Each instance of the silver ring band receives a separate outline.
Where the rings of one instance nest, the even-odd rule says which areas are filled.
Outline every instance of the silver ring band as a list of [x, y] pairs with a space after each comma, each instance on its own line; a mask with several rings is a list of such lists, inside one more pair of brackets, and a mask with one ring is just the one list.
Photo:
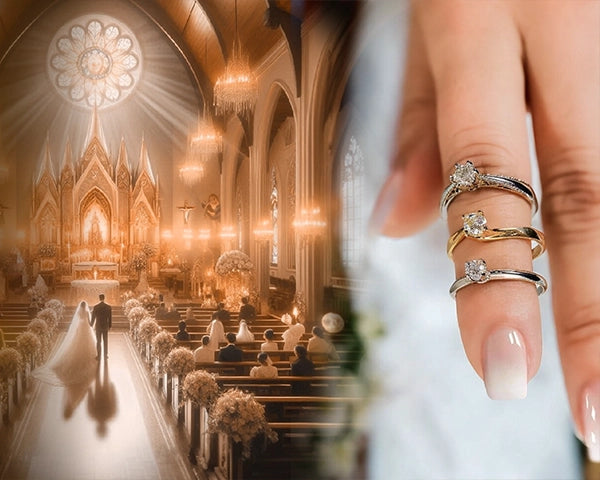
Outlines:
[[488, 271], [485, 261], [481, 259], [469, 261], [465, 263], [465, 276], [458, 279], [451, 285], [449, 292], [452, 298], [455, 298], [458, 291], [467, 286], [474, 284], [481, 284], [496, 280], [514, 280], [525, 281], [534, 284], [538, 296], [544, 293], [547, 289], [547, 282], [544, 277], [534, 272], [528, 271], [508, 269], [496, 269]]
[[440, 213], [442, 218], [446, 218], [449, 205], [460, 193], [476, 190], [480, 188], [488, 187], [500, 189], [508, 192], [517, 194], [521, 196], [530, 203], [532, 211], [532, 215], [536, 213], [538, 209], [538, 202], [534, 191], [527, 183], [516, 178], [499, 175], [485, 174], [480, 173], [474, 166], [472, 162], [468, 161], [464, 164], [455, 164], [455, 171], [450, 177], [450, 183], [445, 189], [442, 195], [440, 203]]

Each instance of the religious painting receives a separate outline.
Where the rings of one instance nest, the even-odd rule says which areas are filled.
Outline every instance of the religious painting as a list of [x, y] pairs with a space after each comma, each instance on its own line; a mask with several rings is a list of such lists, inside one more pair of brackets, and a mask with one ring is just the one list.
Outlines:
[[211, 193], [208, 198], [208, 201], [204, 202], [201, 204], [204, 211], [205, 216], [211, 220], [216, 221], [220, 220], [221, 207], [219, 199], [217, 195], [213, 193]]

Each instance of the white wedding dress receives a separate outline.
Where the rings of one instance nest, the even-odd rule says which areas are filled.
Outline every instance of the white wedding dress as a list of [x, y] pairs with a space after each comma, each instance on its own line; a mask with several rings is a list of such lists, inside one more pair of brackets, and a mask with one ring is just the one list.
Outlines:
[[86, 302], [81, 302], [74, 315], [70, 326], [60, 346], [44, 365], [32, 372], [33, 377], [54, 385], [63, 386], [72, 385], [90, 380], [94, 376], [98, 364], [96, 358], [96, 342], [95, 335], [90, 324], [90, 311]]

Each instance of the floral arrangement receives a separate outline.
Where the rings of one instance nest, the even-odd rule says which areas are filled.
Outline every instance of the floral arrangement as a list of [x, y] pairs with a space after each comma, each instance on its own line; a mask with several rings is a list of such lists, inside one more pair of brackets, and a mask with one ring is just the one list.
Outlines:
[[124, 312], [125, 316], [129, 317], [129, 315], [132, 309], [136, 307], [142, 307], [142, 303], [136, 298], [129, 298], [124, 302], [123, 307]]
[[156, 321], [149, 316], [141, 321], [138, 328], [138, 338], [143, 342], [150, 342], [155, 335], [160, 331], [160, 328]]
[[39, 246], [38, 251], [39, 256], [49, 258], [47, 257], [52, 257], [56, 256], [57, 250], [56, 245], [51, 243], [47, 243]]
[[55, 312], [57, 317], [57, 321], [60, 321], [63, 317], [65, 306], [63, 302], [57, 299], [51, 299], [46, 302], [44, 306], [47, 308], [51, 309]]
[[123, 305], [125, 305], [125, 303], [131, 299], [135, 299], [136, 295], [132, 290], [128, 290], [119, 296]]
[[45, 308], [37, 313], [36, 317], [45, 321], [49, 328], [51, 336], [55, 330], [58, 326], [58, 317], [56, 313], [53, 309], [49, 308]]
[[237, 389], [230, 389], [220, 396], [213, 407], [209, 420], [209, 431], [226, 434], [235, 442], [241, 442], [243, 446], [243, 457], [247, 459], [250, 455], [250, 445], [253, 438], [262, 433], [272, 442], [277, 441], [277, 433], [270, 429], [266, 420], [264, 406], [257, 402], [252, 394], [243, 392]]
[[45, 305], [46, 298], [47, 292], [47, 288], [45, 289], [41, 287], [37, 286], [33, 286], [28, 289], [27, 292], [30, 298], [30, 305], [34, 307], [41, 308]]
[[33, 365], [33, 361], [38, 358], [42, 347], [42, 343], [39, 337], [34, 333], [30, 331], [25, 331], [16, 336], [16, 345], [17, 349], [21, 354], [23, 358], [29, 361], [31, 365]]
[[138, 301], [147, 309], [153, 308], [159, 304], [159, 292], [155, 289], [149, 288], [137, 297]]
[[165, 359], [173, 349], [177, 343], [174, 337], [168, 332], [163, 330], [155, 335], [152, 339], [152, 350], [160, 361], [163, 362]]
[[28, 330], [38, 336], [41, 342], [41, 348], [42, 356], [46, 353], [50, 345], [51, 333], [47, 323], [43, 320], [39, 318], [34, 318], [28, 325]]
[[134, 271], [139, 272], [146, 269], [147, 267], [148, 262], [148, 258], [144, 253], [140, 252], [136, 254], [135, 254], [131, 260], [130, 265], [130, 266]]
[[223, 253], [218, 259], [216, 263], [215, 270], [217, 274], [222, 276], [238, 272], [243, 272], [250, 273], [255, 268], [249, 256], [243, 252], [238, 250], [232, 250]]
[[166, 358], [165, 363], [166, 371], [172, 375], [184, 376], [191, 372], [195, 369], [195, 364], [192, 351], [185, 347], [178, 347], [171, 351]]
[[183, 383], [183, 400], [189, 400], [198, 405], [205, 408], [209, 411], [211, 410], [219, 396], [219, 388], [215, 379], [215, 375], [203, 370], [195, 370], [187, 375]]
[[140, 253], [144, 255], [148, 258], [152, 257], [156, 254], [156, 250], [155, 246], [149, 243], [145, 243], [141, 246]]
[[294, 299], [294, 303], [297, 309], [298, 309], [298, 313], [297, 317], [300, 322], [304, 323], [306, 312], [307, 310], [305, 297], [302, 292], [296, 292]]
[[213, 296], [211, 295], [209, 296], [205, 296], [203, 300], [202, 299], [201, 308], [204, 309], [216, 309], [217, 307], [217, 303]]
[[23, 367], [23, 360], [20, 352], [15, 349], [10, 347], [0, 349], [0, 381], [6, 381], [14, 377]]

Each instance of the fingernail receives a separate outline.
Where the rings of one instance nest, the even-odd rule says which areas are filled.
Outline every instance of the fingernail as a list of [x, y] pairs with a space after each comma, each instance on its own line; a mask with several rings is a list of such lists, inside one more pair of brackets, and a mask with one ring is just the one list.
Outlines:
[[374, 235], [381, 234], [384, 227], [392, 211], [400, 192], [403, 176], [403, 169], [397, 168], [386, 181], [380, 192], [374, 207], [369, 223], [368, 229], [369, 233]]
[[589, 459], [593, 462], [600, 463], [600, 381], [596, 381], [584, 390], [583, 401], [583, 417], [584, 441], [587, 447]]
[[525, 346], [522, 336], [517, 330], [511, 328], [503, 327], [492, 332], [486, 342], [484, 350], [484, 382], [487, 393], [490, 398], [496, 400], [523, 399], [527, 394], [527, 360]]

